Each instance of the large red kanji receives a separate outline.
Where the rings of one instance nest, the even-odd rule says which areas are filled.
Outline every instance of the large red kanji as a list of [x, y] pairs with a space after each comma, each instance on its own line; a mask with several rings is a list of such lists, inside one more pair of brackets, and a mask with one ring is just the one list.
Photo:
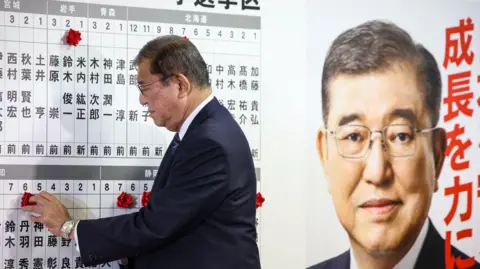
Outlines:
[[453, 195], [453, 200], [451, 208], [444, 220], [447, 225], [449, 225], [455, 215], [456, 211], [458, 207], [459, 197], [462, 192], [466, 192], [467, 198], [467, 207], [465, 212], [460, 215], [460, 219], [463, 223], [471, 218], [472, 210], [472, 202], [473, 194], [472, 196], [473, 189], [472, 182], [465, 183], [460, 185], [460, 177], [455, 175], [454, 180], [454, 185], [451, 187], [447, 187], [444, 192], [445, 196]]
[[[454, 73], [448, 75], [448, 92], [447, 96], [443, 100], [443, 104], [447, 104], [447, 112], [444, 116], [444, 121], [446, 122], [451, 120], [457, 117], [460, 112], [465, 115], [469, 117], [473, 116], [473, 109], [468, 106], [474, 97], [473, 91], [470, 91], [470, 85], [471, 71], [463, 71], [465, 72]], [[454, 104], [458, 108], [454, 110]]]
[[[447, 231], [446, 233], [445, 246], [444, 245], [445, 253], [445, 259], [446, 269], [466, 269], [471, 268], [474, 264], [475, 266], [475, 261], [474, 257], [470, 257], [465, 259], [460, 258], [462, 257], [454, 257], [451, 251], [451, 231]], [[466, 229], [459, 232], [457, 232], [457, 239], [460, 240], [464, 238], [467, 238], [472, 236], [472, 229]]]
[[[477, 100], [477, 103], [479, 107], [480, 105], [480, 96]], [[477, 78], [477, 82], [480, 83], [480, 74]]]
[[478, 184], [477, 197], [478, 198], [480, 198], [480, 173], [477, 177]]
[[465, 153], [468, 148], [473, 144], [469, 138], [464, 142], [458, 137], [464, 134], [464, 127], [460, 127], [460, 124], [455, 124], [454, 129], [451, 131], [447, 132], [447, 146], [445, 152], [445, 156], [451, 156], [450, 164], [451, 168], [456, 171], [460, 170], [469, 169], [469, 160], [465, 160], [461, 162], [457, 159], [464, 159]]
[[[464, 61], [471, 66], [474, 58], [474, 52], [470, 50], [470, 46], [472, 39], [472, 33], [474, 29], [474, 25], [472, 22], [471, 18], [467, 18], [466, 23], [464, 19], [460, 19], [460, 25], [448, 28], [446, 28], [445, 43], [445, 52], [443, 64], [444, 68], [447, 68], [449, 63], [454, 63], [458, 66]], [[454, 35], [460, 35], [456, 38], [451, 37]]]

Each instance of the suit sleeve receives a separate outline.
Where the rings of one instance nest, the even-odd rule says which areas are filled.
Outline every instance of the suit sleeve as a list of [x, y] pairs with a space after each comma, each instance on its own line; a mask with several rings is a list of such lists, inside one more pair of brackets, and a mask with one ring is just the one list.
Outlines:
[[135, 213], [94, 220], [84, 220], [78, 224], [78, 236], [82, 244], [80, 251], [82, 262], [85, 266], [95, 265], [126, 257], [133, 257], [142, 252], [161, 247], [172, 241], [175, 237], [199, 224], [226, 198], [228, 190], [228, 165], [225, 153], [218, 143], [207, 138], [200, 141], [195, 141], [195, 145], [188, 145], [188, 152], [182, 155], [182, 159], [176, 162], [172, 166], [167, 185], [151, 194], [149, 204]]

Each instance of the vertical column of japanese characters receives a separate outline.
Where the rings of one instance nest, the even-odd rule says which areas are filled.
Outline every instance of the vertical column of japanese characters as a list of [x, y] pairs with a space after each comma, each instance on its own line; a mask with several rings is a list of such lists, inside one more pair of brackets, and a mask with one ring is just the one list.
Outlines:
[[119, 11], [118, 7], [115, 16], [115, 23], [114, 27], [115, 31], [114, 39], [115, 53], [115, 82], [113, 108], [114, 106], [114, 123], [115, 157], [126, 158], [127, 138], [127, 120], [126, 116], [127, 106], [127, 90], [128, 86], [127, 61], [127, 20], [126, 7], [121, 8]]
[[[34, 62], [33, 75], [34, 86], [33, 95], [33, 108], [34, 112], [33, 121], [33, 142], [34, 150], [33, 155], [41, 157], [46, 156], [47, 152], [47, 86], [48, 77], [47, 68], [48, 57], [47, 48], [47, 19], [46, 10], [37, 10], [39, 11], [33, 14], [32, 23], [34, 26], [34, 56], [32, 60]], [[38, 8], [42, 7], [40, 2]], [[46, 9], [44, 5], [42, 9]]]
[[[47, 30], [47, 49], [46, 60], [47, 68], [46, 78], [47, 84], [46, 103], [45, 116], [47, 119], [46, 130], [47, 128], [46, 151], [46, 156], [58, 156], [59, 154], [58, 149], [60, 145], [60, 126], [59, 113], [60, 99], [59, 70], [59, 42], [61, 39], [61, 34], [59, 30], [56, 30], [59, 24], [57, 16], [51, 10], [47, 10], [47, 14], [45, 22]], [[53, 265], [57, 265], [59, 253], [58, 242], [57, 238], [47, 231], [46, 233], [47, 237], [45, 244], [47, 261], [46, 262], [46, 266]], [[58, 189], [56, 192], [60, 193], [63, 186], [59, 183], [56, 187]]]
[[[72, 157], [75, 153], [75, 107], [74, 103], [75, 85], [74, 75], [75, 69], [75, 56], [76, 46], [71, 46], [64, 40], [70, 28], [75, 27], [75, 21], [73, 15], [68, 9], [68, 5], [61, 3], [59, 9], [55, 8], [56, 16], [59, 29], [55, 32], [59, 41], [58, 46], [60, 59], [60, 70], [61, 78], [59, 95], [61, 99], [60, 110], [60, 134], [61, 150], [60, 155], [66, 157]], [[70, 178], [71, 174], [62, 175], [61, 182], [61, 187], [60, 198], [62, 202], [67, 208], [71, 216], [74, 216], [74, 207], [75, 203], [74, 198], [75, 186], [73, 178]], [[57, 238], [60, 240], [59, 247], [59, 259], [58, 263], [63, 267], [69, 267], [72, 263], [72, 242], [63, 238]]]
[[[4, 105], [5, 91], [5, 80], [6, 68], [5, 70], [6, 62], [6, 52], [5, 48], [6, 30], [5, 23], [7, 18], [6, 17], [4, 9], [4, 5], [0, 4], [0, 156], [4, 156], [6, 151], [5, 143], [5, 109]], [[3, 216], [3, 211], [2, 213], [0, 216]]]
[[[6, 39], [5, 30], [5, 22], [6, 18], [5, 16], [4, 5], [0, 4], [0, 158], [4, 158], [5, 150], [5, 128], [4, 119], [5, 111], [4, 107], [5, 87], [5, 51], [5, 37]], [[4, 211], [5, 207], [4, 200], [5, 193], [4, 188], [6, 181], [2, 176], [0, 179], [0, 226], [4, 224]], [[3, 252], [4, 246], [0, 250], [0, 256], [2, 265], [4, 261], [3, 256]], [[0, 242], [4, 243], [3, 234], [4, 233], [0, 233]]]
[[98, 23], [98, 30], [101, 34], [101, 53], [103, 57], [102, 68], [103, 76], [101, 90], [101, 103], [102, 107], [101, 122], [101, 137], [102, 157], [112, 157], [112, 147], [114, 150], [114, 138], [115, 134], [114, 123], [114, 111], [113, 102], [117, 99], [114, 94], [115, 84], [114, 76], [115, 72], [115, 39], [115, 19], [115, 8], [100, 7], [99, 9], [95, 8], [96, 13], [89, 15], [93, 20], [93, 15], [98, 15], [100, 16], [95, 16]]
[[139, 102], [139, 90], [137, 87], [137, 67], [132, 63], [143, 43], [141, 39], [138, 35], [138, 24], [135, 20], [137, 13], [141, 13], [139, 8], [129, 7], [127, 11], [127, 21], [128, 25], [127, 34], [127, 56], [128, 70], [127, 107], [127, 133], [128, 157], [134, 158], [138, 157], [138, 148], [140, 143], [139, 138], [139, 130], [140, 126], [138, 120], [138, 114], [141, 109]]
[[[128, 103], [127, 97], [128, 91], [128, 46], [127, 34], [128, 28], [127, 11], [127, 7], [111, 7], [108, 11], [109, 15], [114, 18], [115, 67], [115, 73], [116, 79], [114, 97], [115, 118], [114, 119], [115, 131], [114, 136], [116, 148], [116, 156], [122, 158], [126, 158], [127, 138], [127, 121], [126, 114]], [[134, 184], [126, 184], [129, 179], [124, 177], [118, 177], [115, 185], [117, 195], [113, 197], [113, 204], [116, 205], [116, 199], [119, 193], [123, 191], [129, 193], [133, 196], [132, 192], [138, 189]], [[127, 213], [128, 209], [122, 209], [118, 208], [114, 213], [116, 215]]]
[[[31, 114], [32, 106], [32, 98], [33, 84], [31, 75], [32, 73], [32, 56], [34, 53], [34, 35], [32, 19], [33, 15], [32, 11], [28, 5], [22, 5], [19, 14], [19, 26], [18, 30], [19, 36], [19, 56], [18, 60], [19, 68], [17, 77], [19, 81], [18, 104], [19, 131], [18, 135], [19, 139], [19, 155], [24, 156], [31, 155], [33, 138], [33, 119]], [[19, 209], [18, 214], [18, 254], [18, 267], [28, 266], [32, 262], [30, 238], [31, 240], [31, 222], [29, 219], [28, 214]], [[19, 198], [24, 191], [33, 192], [32, 183], [33, 178], [29, 177], [25, 177], [21, 184]], [[33, 177], [37, 176], [33, 173]]]
[[47, 80], [48, 78], [47, 95], [47, 113], [48, 117], [47, 124], [47, 156], [60, 156], [59, 148], [61, 147], [61, 138], [60, 136], [61, 132], [60, 111], [61, 91], [60, 74], [60, 43], [62, 35], [59, 29], [60, 27], [59, 17], [54, 14], [50, 13], [47, 16], [47, 26], [48, 44], [47, 49], [48, 69]]
[[[98, 165], [98, 161], [93, 161], [102, 154], [101, 136], [102, 132], [102, 90], [104, 78], [104, 73], [102, 69], [104, 62], [104, 58], [102, 54], [102, 24], [99, 22], [97, 14], [99, 14], [98, 6], [94, 4], [87, 4], [88, 35], [87, 42], [87, 49], [88, 87], [87, 91], [88, 109], [87, 117], [88, 119], [88, 155], [91, 160], [89, 163], [93, 165]], [[93, 193], [87, 197], [89, 207], [98, 203], [97, 208], [102, 206], [102, 198], [100, 193], [103, 193], [103, 188], [100, 181], [92, 183], [89, 193]], [[100, 209], [97, 215], [91, 217], [103, 217], [103, 213]], [[99, 194], [97, 199], [96, 193]], [[93, 212], [95, 215], [97, 212]]]
[[[479, 60], [477, 56], [479, 47], [473, 43], [478, 42], [475, 21], [468, 17], [460, 17], [457, 23], [447, 26], [445, 30], [445, 53], [442, 57], [442, 65], [446, 81], [446, 85], [443, 89], [444, 98], [441, 100], [444, 106], [440, 120], [440, 126], [446, 129], [447, 145], [445, 152], [446, 171], [442, 170], [442, 174], [439, 192], [443, 193], [442, 203], [447, 207], [442, 215], [445, 227], [444, 235], [445, 241], [445, 257], [438, 257], [451, 267], [457, 267], [474, 268], [475, 259], [478, 255], [478, 231], [479, 225], [478, 218], [474, 218], [473, 210], [478, 210], [480, 194], [480, 178], [478, 162], [478, 146], [477, 142], [479, 135], [475, 127], [480, 126], [477, 105], [480, 106], [480, 101], [474, 92], [479, 90], [480, 77], [478, 68]], [[458, 247], [462, 245], [472, 246], [466, 258], [452, 252], [453, 245]], [[474, 191], [476, 180], [479, 190]], [[470, 44], [471, 39], [477, 40]], [[465, 209], [464, 214], [460, 210]]]
[[[88, 153], [88, 130], [87, 121], [88, 113], [87, 109], [88, 93], [87, 87], [88, 79], [88, 59], [87, 42], [88, 34], [87, 5], [82, 3], [63, 3], [60, 10], [64, 15], [64, 25], [66, 34], [71, 29], [80, 32], [81, 38], [76, 46], [69, 46], [71, 51], [70, 55], [73, 60], [73, 65], [69, 65], [73, 74], [69, 97], [71, 97], [69, 101], [70, 106], [72, 112], [71, 119], [73, 130], [73, 145], [72, 156], [76, 156], [76, 158], [85, 158]], [[83, 178], [76, 178], [71, 186], [73, 195], [72, 204], [72, 217], [76, 219], [83, 219], [87, 218], [88, 182]], [[69, 263], [72, 269], [79, 267], [80, 263], [79, 253], [76, 250], [76, 242], [62, 240], [62, 243], [67, 243], [70, 247], [65, 249], [65, 254], [70, 253], [71, 259]]]
[[102, 52], [102, 36], [98, 20], [94, 17], [94, 11], [95, 5], [89, 4], [88, 7], [88, 71], [89, 78], [88, 85], [88, 116], [87, 114], [88, 122], [88, 156], [91, 158], [97, 158], [99, 155], [99, 149], [101, 146], [101, 132], [102, 128], [101, 115], [102, 112], [101, 99], [103, 75], [102, 68], [103, 59]]
[[[159, 161], [163, 157], [164, 149], [164, 145], [166, 144], [165, 129], [163, 128], [159, 128], [155, 124], [150, 116], [150, 114], [146, 108], [147, 112], [147, 116], [150, 123], [150, 128], [151, 128], [150, 132], [152, 137], [151, 142], [152, 140], [152, 145], [150, 146], [152, 155], [150, 156]], [[149, 25], [145, 26], [146, 30], [149, 30], [148, 35], [150, 39], [153, 39], [163, 35], [165, 35], [167, 28], [162, 24], [163, 16], [152, 16], [151, 21], [153, 22]], [[150, 180], [156, 177], [156, 173], [151, 175], [152, 178], [147, 178]], [[139, 195], [143, 194], [140, 191]]]
[[[60, 7], [53, 10], [52, 19], [56, 19], [56, 22], [52, 23], [52, 27], [51, 36], [57, 38], [52, 40], [53, 53], [58, 57], [58, 61], [55, 66], [58, 70], [58, 82], [53, 92], [48, 93], [59, 97], [54, 98], [60, 101], [55, 111], [60, 119], [59, 130], [60, 138], [59, 143], [59, 151], [58, 155], [66, 157], [72, 156], [72, 148], [74, 145], [74, 128], [75, 123], [73, 114], [74, 112], [73, 98], [74, 90], [74, 83], [73, 79], [74, 65], [73, 60], [75, 56], [75, 48], [64, 41], [69, 29], [74, 25], [73, 18], [67, 11], [67, 5], [60, 3]], [[61, 202], [65, 205], [68, 210], [70, 215], [73, 215], [73, 205], [74, 181], [67, 173], [60, 176], [61, 183], [60, 196]], [[72, 257], [71, 241], [60, 237], [54, 238], [59, 249], [59, 253], [57, 261], [58, 266], [66, 267], [70, 266]]]
[[34, 53], [34, 35], [32, 19], [33, 13], [19, 12], [19, 26], [18, 30], [19, 36], [19, 44], [18, 65], [17, 78], [19, 82], [18, 94], [18, 127], [19, 155], [24, 156], [31, 155], [32, 151], [33, 133], [32, 103], [32, 93], [33, 89], [32, 74], [32, 56]]
[[[32, 16], [27, 17], [33, 26], [33, 55], [32, 59], [33, 67], [32, 77], [33, 85], [33, 101], [32, 114], [33, 122], [32, 127], [33, 137], [32, 150], [34, 156], [42, 157], [46, 156], [47, 138], [47, 116], [45, 111], [47, 106], [47, 31], [46, 0], [38, 2], [39, 6], [32, 6], [33, 10]], [[44, 265], [46, 261], [45, 244], [45, 239], [46, 231], [43, 224], [36, 222], [32, 224], [32, 252], [31, 254], [33, 266]], [[32, 191], [37, 193], [47, 189], [46, 181], [42, 179], [39, 175], [35, 174], [36, 178], [33, 183]]]
[[6, 63], [5, 67], [6, 71], [5, 84], [5, 88], [6, 96], [4, 105], [5, 107], [5, 127], [8, 126], [5, 130], [5, 143], [7, 146], [7, 155], [15, 156], [18, 155], [18, 131], [19, 127], [18, 112], [18, 104], [19, 72], [19, 65], [18, 61], [19, 55], [19, 24], [20, 20], [19, 13], [12, 10], [5, 11], [5, 31], [6, 37], [5, 41]]
[[[4, 100], [5, 116], [5, 127], [9, 126], [5, 130], [5, 144], [7, 148], [6, 155], [17, 155], [18, 139], [17, 97], [18, 86], [18, 75], [19, 33], [19, 13], [11, 9], [6, 8], [5, 15], [5, 39], [4, 48], [6, 60], [5, 63], [5, 86], [4, 91], [6, 95]], [[18, 200], [20, 189], [17, 184], [10, 184], [8, 191], [11, 195], [5, 195], [5, 210], [4, 218], [5, 222], [4, 233], [4, 251], [3, 256], [6, 267], [10, 265], [16, 267], [18, 264], [17, 256], [18, 240], [18, 230], [16, 229], [18, 224], [17, 214], [19, 206]]]
[[[261, 158], [261, 129], [260, 125], [261, 117], [261, 113], [260, 109], [262, 100], [261, 99], [260, 73], [261, 67], [261, 41], [260, 37], [261, 27], [261, 18], [259, 17], [250, 17], [251, 24], [248, 25], [249, 29], [245, 29], [245, 32], [242, 31], [240, 38], [248, 40], [253, 47], [251, 50], [253, 53], [252, 65], [251, 70], [247, 69], [247, 63], [242, 67], [243, 71], [241, 75], [246, 76], [250, 75], [249, 80], [241, 81], [242, 86], [243, 84], [250, 94], [249, 99], [249, 113], [248, 117], [249, 121], [249, 138], [252, 156], [256, 162], [257, 184], [257, 193], [261, 193], [261, 167], [257, 167], [261, 164], [259, 162]], [[257, 208], [256, 224], [257, 226], [257, 242], [261, 248], [262, 213], [262, 208]], [[247, 74], [249, 70], [251, 74]]]
[[[95, 8], [95, 14], [100, 26], [100, 30], [103, 32], [102, 37], [102, 54], [104, 58], [103, 69], [104, 75], [102, 91], [103, 97], [102, 112], [103, 110], [102, 121], [102, 147], [104, 147], [104, 157], [112, 157], [112, 148], [114, 148], [116, 135], [115, 130], [114, 105], [119, 98], [116, 94], [116, 82], [114, 78], [116, 73], [117, 66], [115, 61], [117, 53], [116, 48], [125, 44], [118, 44], [115, 39], [116, 25], [116, 17], [121, 14], [120, 7], [106, 6], [100, 6]], [[113, 177], [107, 173], [102, 173], [103, 189], [102, 202], [105, 201], [104, 211], [105, 215], [102, 212], [102, 217], [108, 217], [118, 215], [115, 208], [115, 198], [118, 193], [125, 190], [125, 183], [119, 178]]]
[[88, 97], [88, 87], [89, 73], [88, 67], [89, 63], [88, 54], [88, 30], [87, 5], [76, 3], [74, 6], [74, 10], [72, 14], [74, 21], [73, 29], [81, 33], [81, 40], [74, 50], [75, 62], [74, 70], [75, 74], [75, 102], [75, 123], [74, 127], [75, 133], [74, 139], [75, 143], [75, 153], [77, 157], [87, 157], [88, 153]]
[[[57, 17], [59, 26], [58, 27], [58, 37], [60, 38], [58, 46], [60, 59], [61, 63], [59, 68], [61, 73], [59, 93], [58, 93], [61, 99], [60, 112], [60, 128], [61, 156], [69, 157], [73, 156], [72, 149], [74, 152], [75, 124], [75, 120], [74, 111], [75, 113], [74, 96], [75, 90], [74, 71], [75, 47], [70, 45], [65, 42], [65, 37], [71, 27], [74, 27], [74, 17], [69, 14], [65, 4], [61, 9], [63, 15], [58, 15]], [[73, 209], [73, 204], [68, 208]], [[73, 181], [71, 185], [73, 191]]]
[[[261, 76], [260, 78], [261, 70], [261, 41], [260, 36], [261, 32], [260, 23], [260, 17], [253, 17], [250, 19], [251, 23], [246, 26], [250, 29], [245, 29], [252, 48], [250, 49], [253, 53], [251, 70], [247, 70], [249, 74], [249, 89], [250, 97], [249, 95], [250, 106], [249, 108], [250, 112], [248, 116], [250, 137], [252, 153], [253, 158], [258, 161], [261, 159], [261, 106], [262, 106], [261, 99]], [[242, 39], [244, 34], [242, 30]]]
[[[137, 98], [136, 100], [139, 113], [139, 134], [138, 138], [139, 144], [139, 155], [143, 158], [150, 158], [154, 155], [153, 136], [153, 128], [158, 129], [149, 115], [148, 108], [146, 105], [142, 105]], [[144, 12], [142, 17], [138, 9], [131, 9], [135, 16], [136, 25], [138, 25], [138, 32], [135, 33], [139, 36], [135, 39], [139, 41], [134, 46], [139, 50], [143, 45], [152, 40], [152, 35], [154, 32], [154, 24], [151, 22], [154, 22], [156, 16], [152, 16], [152, 12]]]

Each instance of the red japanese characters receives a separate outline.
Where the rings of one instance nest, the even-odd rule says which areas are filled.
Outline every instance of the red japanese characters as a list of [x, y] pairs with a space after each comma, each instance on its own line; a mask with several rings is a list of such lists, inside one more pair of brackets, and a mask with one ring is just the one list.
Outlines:
[[117, 206], [123, 208], [129, 208], [133, 203], [133, 199], [131, 195], [125, 192], [123, 192], [118, 196], [117, 201]]
[[82, 40], [80, 32], [72, 29], [70, 29], [67, 33], [65, 37], [65, 42], [73, 46], [77, 46], [80, 41]]
[[[447, 269], [460, 268], [469, 268], [475, 264], [474, 257], [463, 259], [452, 254], [451, 245], [455, 241], [472, 239], [473, 227], [468, 223], [471, 219], [474, 201], [480, 197], [480, 190], [477, 190], [476, 198], [472, 175], [467, 171], [470, 167], [470, 160], [466, 158], [468, 151], [473, 144], [470, 138], [464, 136], [467, 131], [467, 127], [463, 120], [473, 117], [475, 103], [480, 107], [480, 98], [475, 101], [472, 88], [477, 87], [470, 84], [475, 82], [480, 83], [480, 75], [474, 75], [471, 70], [474, 63], [475, 53], [472, 49], [471, 45], [473, 38], [474, 23], [471, 18], [459, 19], [459, 25], [450, 27], [445, 30], [445, 52], [443, 66], [447, 73], [447, 95], [442, 102], [446, 106], [444, 118], [445, 123], [452, 123], [447, 131], [447, 146], [444, 154], [450, 158], [450, 168], [454, 171], [453, 180], [444, 188], [444, 195], [451, 197], [451, 207], [444, 219], [446, 225], [445, 242], [445, 261]], [[449, 226], [457, 217], [460, 221], [455, 231]], [[480, 189], [480, 175], [476, 175], [478, 183]]]

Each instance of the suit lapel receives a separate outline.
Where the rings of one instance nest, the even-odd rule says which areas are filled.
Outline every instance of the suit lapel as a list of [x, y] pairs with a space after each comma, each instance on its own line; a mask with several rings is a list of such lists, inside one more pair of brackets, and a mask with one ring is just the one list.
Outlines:
[[350, 267], [350, 251], [345, 251], [347, 252], [344, 252], [339, 260], [339, 264], [338, 264], [333, 268], [338, 268], [349, 269]]
[[[161, 163], [157, 174], [152, 187], [152, 191], [158, 188], [162, 188], [166, 185], [170, 170], [173, 159], [172, 150], [172, 141], [167, 150]], [[197, 115], [193, 120], [188, 129], [185, 135], [181, 141], [185, 141], [193, 133], [197, 126], [201, 125], [204, 121], [214, 113], [215, 113], [219, 106], [221, 106], [215, 96]], [[180, 143], [176, 149], [176, 155], [180, 150], [183, 143]]]
[[427, 235], [416, 262], [415, 265], [415, 269], [434, 268], [445, 268], [444, 258], [444, 240], [437, 231], [430, 220]]
[[[216, 113], [219, 106], [221, 106], [216, 97], [214, 97], [210, 102], [203, 107], [192, 121], [183, 138], [182, 141], [186, 140], [191, 134], [195, 132], [196, 127], [197, 127], [202, 124], [205, 120], [212, 116]], [[182, 145], [183, 144], [180, 144], [177, 149], [178, 150]]]

